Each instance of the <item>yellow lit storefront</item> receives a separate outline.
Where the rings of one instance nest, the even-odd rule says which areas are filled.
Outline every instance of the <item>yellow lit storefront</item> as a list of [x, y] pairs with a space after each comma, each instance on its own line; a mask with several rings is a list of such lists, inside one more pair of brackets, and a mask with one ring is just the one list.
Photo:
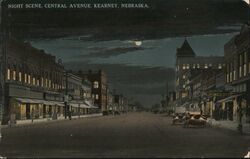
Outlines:
[[[233, 95], [231, 96], [226, 98], [219, 101], [217, 102], [220, 102], [222, 106], [222, 110], [225, 112], [224, 115], [227, 120], [230, 120], [237, 121], [238, 117], [239, 102], [238, 104], [237, 99], [238, 99], [240, 95]], [[243, 107], [245, 106], [241, 107], [244, 109]]]
[[64, 104], [61, 102], [39, 100], [37, 99], [17, 98], [12, 98], [10, 101], [10, 110], [12, 117], [13, 115], [15, 116], [15, 120], [19, 120], [34, 119], [48, 118], [52, 117], [52, 113], [56, 113], [61, 116], [64, 112]]

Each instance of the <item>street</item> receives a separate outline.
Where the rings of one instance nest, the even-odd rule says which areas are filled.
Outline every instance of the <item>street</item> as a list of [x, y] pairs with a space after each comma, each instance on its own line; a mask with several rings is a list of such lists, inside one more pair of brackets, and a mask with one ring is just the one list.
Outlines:
[[83, 158], [88, 157], [100, 157], [98, 158], [111, 157], [245, 157], [250, 146], [250, 136], [240, 136], [237, 132], [210, 127], [202, 128], [184, 128], [180, 125], [172, 125], [172, 118], [168, 117], [163, 114], [155, 114], [143, 112], [134, 112], [115, 116], [104, 116], [63, 121], [51, 122], [7, 128], [2, 128], [2, 140], [0, 144], [0, 156], [13, 157], [64, 157], [68, 158], [77, 157]]

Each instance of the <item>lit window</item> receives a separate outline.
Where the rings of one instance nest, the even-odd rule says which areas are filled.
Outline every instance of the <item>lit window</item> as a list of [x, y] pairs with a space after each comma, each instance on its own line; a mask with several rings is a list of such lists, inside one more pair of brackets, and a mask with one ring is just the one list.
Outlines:
[[96, 94], [95, 97], [96, 100], [100, 99], [99, 98], [98, 94]]
[[24, 77], [24, 82], [27, 83], [27, 74], [25, 72]]
[[28, 75], [28, 84], [31, 84], [31, 77], [32, 76]]
[[193, 65], [193, 69], [197, 68], [196, 67], [194, 63]]
[[35, 85], [36, 85], [36, 81], [34, 77], [32, 79], [32, 84]]
[[197, 64], [197, 68], [200, 68], [200, 64]]
[[243, 76], [246, 76], [247, 72], [247, 65], [245, 63], [243, 66]]
[[208, 67], [208, 65], [206, 63], [204, 67], [206, 70]]
[[7, 69], [7, 80], [10, 80], [10, 71], [11, 73], [10, 69]]
[[240, 65], [239, 70], [239, 76], [241, 79], [242, 75], [242, 67]]
[[187, 69], [186, 68], [185, 64], [183, 64], [183, 70]]
[[227, 83], [229, 83], [229, 74], [227, 74], [226, 79]]
[[94, 81], [94, 83], [93, 87], [95, 88], [99, 88], [99, 84], [98, 81]]
[[43, 87], [44, 81], [42, 77], [41, 80], [41, 87]]
[[13, 80], [16, 80], [16, 71], [14, 69], [13, 74]]
[[48, 87], [51, 88], [51, 80], [47, 80], [50, 82], [47, 83], [49, 83]]
[[222, 69], [222, 65], [220, 63], [218, 66], [218, 69]]
[[187, 63], [186, 69], [189, 69], [190, 67], [189, 63], [188, 65]]
[[19, 82], [22, 82], [22, 73], [20, 71], [18, 75], [19, 77]]
[[232, 73], [231, 71], [229, 77], [230, 75], [230, 82], [232, 82]]

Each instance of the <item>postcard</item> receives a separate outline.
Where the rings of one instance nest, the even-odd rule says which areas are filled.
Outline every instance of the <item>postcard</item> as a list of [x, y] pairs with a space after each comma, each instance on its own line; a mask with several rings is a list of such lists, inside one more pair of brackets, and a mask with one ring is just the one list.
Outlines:
[[250, 7], [249, 0], [0, 0], [0, 37], [0, 158], [159, 158], [199, 158], [250, 157]]

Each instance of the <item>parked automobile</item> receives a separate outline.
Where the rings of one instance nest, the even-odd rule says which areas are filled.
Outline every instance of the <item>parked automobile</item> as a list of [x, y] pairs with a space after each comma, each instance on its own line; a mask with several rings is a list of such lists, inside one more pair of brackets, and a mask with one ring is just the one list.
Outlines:
[[178, 123], [181, 124], [185, 122], [186, 118], [186, 117], [185, 113], [177, 113], [173, 115], [172, 125], [173, 124], [174, 125]]
[[109, 115], [113, 115], [113, 111], [112, 110], [108, 110], [108, 113]]
[[184, 123], [184, 127], [186, 127], [184, 128], [192, 126], [199, 127], [205, 127], [207, 124], [207, 117], [204, 116], [198, 113], [192, 114], [188, 113], [186, 119]]
[[115, 115], [120, 115], [120, 112], [119, 111], [115, 111], [114, 114]]
[[109, 115], [109, 112], [108, 111], [104, 111], [102, 112], [103, 116]]
[[181, 124], [179, 123], [184, 123], [186, 117], [185, 113], [186, 115], [186, 108], [184, 107], [176, 107], [173, 114], [173, 119], [172, 123], [173, 125], [178, 123]]

